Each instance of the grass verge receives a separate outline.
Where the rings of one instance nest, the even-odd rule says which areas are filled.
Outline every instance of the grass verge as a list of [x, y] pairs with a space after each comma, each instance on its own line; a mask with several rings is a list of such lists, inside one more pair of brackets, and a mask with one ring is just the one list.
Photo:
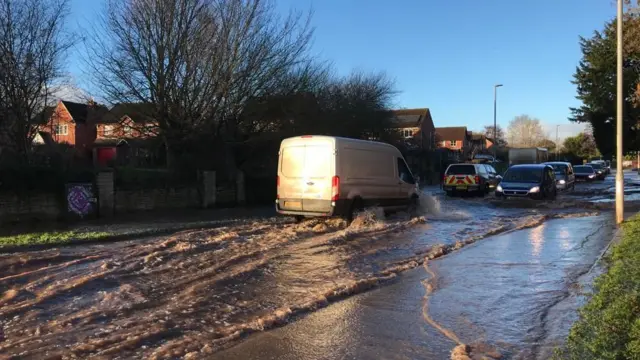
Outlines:
[[96, 240], [112, 236], [112, 234], [107, 232], [87, 232], [65, 231], [56, 231], [54, 232], [32, 233], [0, 237], [0, 249], [3, 247], [24, 246], [37, 245], [52, 245], [67, 244], [73, 242], [78, 242]]
[[579, 310], [579, 320], [573, 325], [564, 348], [556, 353], [556, 359], [578, 359], [582, 360], [597, 359], [640, 359], [640, 215], [637, 215], [623, 224], [621, 242], [611, 248], [611, 252], [605, 257], [607, 272], [599, 276], [595, 281], [593, 294], [585, 306]]

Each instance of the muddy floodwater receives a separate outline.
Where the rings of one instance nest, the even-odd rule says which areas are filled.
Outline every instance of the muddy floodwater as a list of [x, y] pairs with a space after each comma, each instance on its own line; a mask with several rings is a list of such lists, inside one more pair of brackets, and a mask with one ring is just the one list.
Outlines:
[[419, 358], [445, 358], [458, 343], [475, 344], [477, 351], [496, 352], [511, 358], [543, 358], [566, 334], [581, 298], [580, 285], [611, 236], [610, 214], [588, 198], [606, 196], [606, 183], [599, 183], [594, 191], [560, 198], [554, 203], [515, 202], [504, 206], [488, 198], [445, 199], [437, 188], [424, 189], [422, 217], [410, 220], [404, 213], [385, 218], [379, 209], [367, 209], [348, 227], [343, 221], [310, 219], [298, 224], [281, 217], [239, 222], [217, 229], [186, 231], [169, 236], [100, 245], [72, 246], [49, 250], [0, 255], [0, 358], [5, 355], [26, 359], [84, 358], [125, 359], [223, 358], [252, 359]]

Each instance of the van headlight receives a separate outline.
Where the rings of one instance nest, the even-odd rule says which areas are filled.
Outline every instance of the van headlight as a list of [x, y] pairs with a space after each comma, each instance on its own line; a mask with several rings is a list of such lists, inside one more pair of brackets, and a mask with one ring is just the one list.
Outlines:
[[538, 193], [540, 190], [541, 189], [537, 186], [533, 187], [532, 187], [529, 192], [532, 193]]
[[503, 192], [503, 189], [501, 185], [499, 183], [496, 188], [496, 191], [499, 192]]
[[557, 182], [562, 185], [563, 185], [567, 182], [566, 181], [562, 179]]

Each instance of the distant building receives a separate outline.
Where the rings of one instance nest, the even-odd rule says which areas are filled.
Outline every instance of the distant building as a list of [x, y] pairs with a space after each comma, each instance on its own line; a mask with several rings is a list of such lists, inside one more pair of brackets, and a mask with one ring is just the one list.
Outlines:
[[34, 119], [34, 123], [39, 123], [38, 132], [34, 137], [34, 144], [64, 143], [70, 145], [80, 152], [93, 153], [94, 163], [101, 165], [106, 165], [116, 158], [119, 148], [124, 146], [130, 148], [133, 143], [140, 148], [144, 148], [144, 140], [158, 135], [158, 123], [150, 116], [151, 112], [147, 105], [130, 103], [126, 104], [117, 104], [110, 109], [91, 100], [85, 104], [61, 100], [54, 107], [48, 107]]
[[[107, 108], [92, 101], [85, 104], [60, 100], [55, 107], [47, 107], [38, 117], [37, 122], [41, 124], [38, 129], [40, 133], [36, 135], [35, 142], [37, 143], [50, 137], [56, 143], [66, 143], [80, 150], [85, 149], [90, 149], [96, 137], [95, 123], [104, 116], [108, 112]], [[43, 133], [50, 134], [45, 136]]]
[[392, 126], [391, 130], [397, 132], [402, 139], [409, 140], [424, 150], [433, 150], [435, 147], [435, 129], [429, 108], [417, 108], [415, 109], [402, 109], [393, 111]]
[[436, 135], [436, 140], [438, 148], [445, 148], [450, 150], [465, 151], [469, 148], [470, 138], [466, 127], [439, 127], [435, 129]]

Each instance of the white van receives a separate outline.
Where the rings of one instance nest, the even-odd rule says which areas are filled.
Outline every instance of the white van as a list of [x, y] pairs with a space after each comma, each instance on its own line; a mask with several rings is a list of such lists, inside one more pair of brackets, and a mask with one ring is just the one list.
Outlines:
[[304, 217], [319, 216], [342, 216], [351, 221], [354, 213], [370, 206], [379, 206], [388, 211], [407, 209], [414, 212], [418, 202], [418, 185], [399, 150], [392, 145], [377, 142], [336, 137], [304, 135], [283, 140], [280, 146], [278, 167], [276, 209], [279, 214], [294, 215], [298, 221]]

